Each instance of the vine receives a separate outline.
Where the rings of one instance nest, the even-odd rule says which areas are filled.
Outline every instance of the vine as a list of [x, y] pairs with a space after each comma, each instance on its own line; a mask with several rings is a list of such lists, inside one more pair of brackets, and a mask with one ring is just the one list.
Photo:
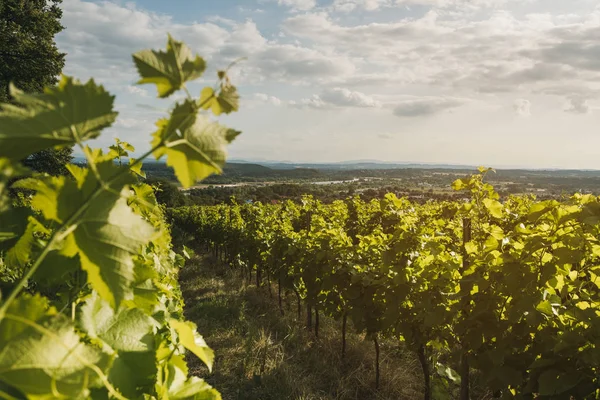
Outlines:
[[[187, 98], [175, 104], [168, 117], [160, 119], [149, 151], [135, 160], [128, 155], [135, 150], [129, 143], [119, 140], [105, 152], [85, 144], [115, 122], [117, 115], [113, 108], [114, 98], [91, 79], [86, 84], [64, 75], [57, 86], [48, 88], [41, 94], [26, 94], [11, 86], [11, 94], [16, 104], [2, 104], [0, 114], [0, 263], [2, 269], [2, 302], [0, 306], [0, 396], [8, 398], [220, 399], [220, 394], [201, 378], [189, 376], [184, 356], [187, 349], [211, 369], [215, 356], [191, 323], [183, 318], [183, 301], [177, 281], [178, 270], [184, 265], [184, 258], [173, 251], [169, 229], [151, 187], [143, 182], [142, 162], [152, 155], [157, 159], [164, 156], [185, 188], [213, 173], [220, 173], [226, 157], [226, 147], [240, 132], [211, 121], [204, 113], [208, 109], [215, 115], [237, 111], [239, 98], [225, 71], [218, 71], [217, 86], [203, 90], [199, 98], [192, 97], [185, 84], [202, 76], [206, 67], [204, 60], [169, 35], [166, 51], [144, 50], [134, 54], [133, 59], [141, 78], [138, 84], [154, 84], [161, 99], [183, 90]], [[78, 145], [86, 159], [86, 166], [68, 165], [69, 177], [32, 174], [23, 168], [20, 161], [37, 151], [49, 148]], [[9, 189], [22, 192], [21, 202], [10, 196]]]

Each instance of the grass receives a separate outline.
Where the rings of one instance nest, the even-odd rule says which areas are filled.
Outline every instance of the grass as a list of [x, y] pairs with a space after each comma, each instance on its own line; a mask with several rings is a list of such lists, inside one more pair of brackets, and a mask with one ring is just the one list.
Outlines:
[[186, 317], [196, 323], [199, 331], [217, 354], [212, 374], [197, 359], [189, 357], [190, 373], [203, 377], [221, 392], [224, 400], [254, 399], [259, 400], [280, 399], [301, 400], [359, 399], [363, 400], [422, 399], [422, 377], [420, 365], [412, 353], [404, 350], [398, 343], [381, 342], [381, 379], [379, 389], [375, 389], [375, 354], [372, 342], [348, 328], [346, 357], [341, 358], [341, 323], [321, 315], [319, 338], [305, 328], [305, 313], [298, 321], [295, 299], [291, 295], [284, 304], [285, 316], [280, 315], [275, 294], [272, 299], [266, 287], [247, 286], [239, 274], [225, 266], [217, 266], [214, 259], [205, 256], [196, 258], [180, 272], [180, 281], [186, 306]]

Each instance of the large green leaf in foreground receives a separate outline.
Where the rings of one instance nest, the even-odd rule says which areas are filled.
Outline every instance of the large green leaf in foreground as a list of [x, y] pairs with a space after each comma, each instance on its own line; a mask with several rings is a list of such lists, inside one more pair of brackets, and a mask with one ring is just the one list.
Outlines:
[[159, 97], [163, 98], [167, 97], [177, 90], [181, 88], [185, 82], [198, 78], [202, 75], [206, 67], [205, 61], [199, 56], [194, 57], [190, 49], [183, 43], [175, 40], [169, 35], [166, 52], [151, 50], [145, 50], [138, 52], [133, 55], [133, 59], [141, 77], [139, 84], [155, 84], [157, 88]]
[[11, 304], [0, 324], [0, 380], [10, 385], [32, 398], [68, 398], [75, 399], [87, 397], [87, 387], [99, 387], [103, 385], [104, 373], [112, 358], [94, 346], [83, 343], [68, 318], [52, 309], [47, 310], [47, 301], [39, 296], [22, 295]]
[[105, 91], [103, 87], [90, 80], [84, 84], [64, 75], [58, 85], [47, 89], [41, 94], [26, 94], [12, 87], [11, 94], [19, 105], [3, 104], [0, 113], [0, 156], [15, 160], [22, 160], [34, 152], [60, 145], [70, 145], [97, 137], [102, 129], [108, 127], [115, 121], [117, 113], [113, 111], [114, 96]]
[[116, 358], [110, 371], [109, 378], [112, 384], [129, 398], [137, 397], [137, 393], [152, 392], [157, 371], [155, 347], [153, 332], [156, 322], [141, 310], [136, 308], [120, 308], [116, 313], [109, 304], [94, 293], [86, 301], [82, 307], [79, 320], [81, 329], [93, 338], [101, 340], [104, 345], [109, 347], [106, 352], [116, 353]]
[[[115, 308], [124, 300], [132, 298], [133, 292], [131, 287], [134, 277], [133, 255], [138, 254], [140, 247], [148, 241], [153, 233], [153, 228], [139, 216], [134, 213], [127, 203], [129, 192], [127, 185], [132, 182], [132, 176], [128, 173], [122, 174], [109, 185], [100, 183], [93, 171], [70, 167], [77, 181], [64, 177], [45, 177], [37, 179], [29, 179], [18, 182], [18, 187], [37, 191], [32, 200], [32, 205], [35, 209], [40, 210], [46, 219], [66, 225], [58, 245], [62, 254], [68, 257], [79, 255], [82, 268], [87, 271], [88, 281], [97, 292]], [[120, 169], [109, 161], [97, 164], [97, 172], [103, 180], [108, 180], [119, 173]]]
[[203, 179], [214, 173], [221, 173], [226, 159], [227, 152], [226, 145], [232, 141], [240, 132], [211, 121], [205, 116], [197, 113], [197, 105], [187, 99], [183, 104], [177, 104], [169, 119], [160, 120], [157, 124], [159, 129], [154, 135], [153, 147], [163, 140], [165, 145], [154, 153], [157, 159], [165, 155], [167, 156], [167, 165], [173, 167], [176, 175], [182, 186], [189, 187], [199, 180]]

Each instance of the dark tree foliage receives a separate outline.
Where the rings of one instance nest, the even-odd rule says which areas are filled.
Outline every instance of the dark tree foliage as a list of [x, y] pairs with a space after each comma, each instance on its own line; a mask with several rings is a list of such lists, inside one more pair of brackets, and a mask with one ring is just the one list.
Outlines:
[[172, 183], [166, 180], [162, 179], [152, 178], [148, 178], [145, 183], [151, 185], [155, 190], [155, 194], [157, 202], [166, 206], [167, 207], [178, 207], [188, 205], [188, 203], [185, 195], [179, 191], [179, 189]]
[[59, 150], [53, 149], [47, 149], [33, 154], [25, 160], [23, 162], [24, 165], [38, 172], [45, 172], [53, 176], [69, 174], [65, 164], [71, 163], [73, 158], [73, 147], [67, 147]]
[[[57, 78], [60, 74], [64, 65], [65, 54], [59, 51], [54, 40], [55, 35], [63, 30], [60, 20], [62, 12], [58, 5], [63, 0], [0, 0], [0, 102], [10, 102], [9, 89], [9, 83], [13, 83], [17, 87], [26, 92], [41, 92], [44, 87], [56, 84]], [[50, 149], [34, 154], [25, 161], [26, 165], [36, 171], [57, 175], [66, 173], [65, 164], [72, 160], [72, 147], [58, 150]]]

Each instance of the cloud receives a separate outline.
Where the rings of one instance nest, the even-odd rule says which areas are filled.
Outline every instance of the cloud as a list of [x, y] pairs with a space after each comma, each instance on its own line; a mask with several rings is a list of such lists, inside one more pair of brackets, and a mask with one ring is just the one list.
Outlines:
[[335, 11], [348, 12], [354, 11], [356, 9], [363, 9], [369, 11], [373, 11], [378, 9], [384, 6], [388, 6], [393, 3], [389, 0], [334, 0], [332, 7]]
[[527, 117], [531, 116], [531, 103], [529, 100], [525, 99], [516, 99], [513, 104], [513, 109], [515, 110], [516, 114], [523, 117]]
[[326, 102], [333, 105], [338, 106], [361, 107], [381, 107], [382, 103], [363, 93], [343, 88], [337, 88], [327, 89], [321, 94], [321, 98]]
[[590, 107], [588, 103], [587, 99], [580, 97], [573, 97], [569, 99], [569, 104], [565, 111], [570, 113], [577, 114], [586, 114], [590, 112]]
[[314, 0], [259, 0], [259, 3], [265, 4], [271, 2], [275, 2], [279, 5], [288, 7], [295, 11], [306, 11], [316, 7], [318, 1]]
[[84, 78], [93, 76], [101, 81], [111, 81], [115, 87], [129, 84], [138, 78], [131, 59], [131, 53], [142, 49], [164, 47], [168, 31], [178, 40], [182, 40], [205, 59], [211, 68], [221, 68], [245, 56], [247, 60], [237, 65], [232, 71], [237, 83], [255, 83], [267, 80], [275, 80], [298, 84], [317, 83], [352, 75], [357, 69], [350, 58], [331, 49], [317, 49], [297, 43], [284, 43], [267, 40], [252, 19], [241, 22], [215, 17], [208, 17], [208, 22], [184, 24], [175, 21], [170, 17], [149, 12], [134, 5], [123, 6], [110, 2], [92, 3], [79, 0], [68, 0], [63, 3], [63, 23], [67, 29], [56, 38], [59, 48], [67, 53], [65, 72]]
[[417, 99], [405, 101], [398, 104], [394, 107], [393, 112], [394, 115], [400, 117], [412, 117], [431, 116], [461, 106], [465, 102], [457, 99], [429, 98], [424, 99]]
[[324, 102], [322, 98], [318, 95], [314, 95], [309, 98], [305, 98], [298, 101], [293, 100], [288, 102], [288, 105], [294, 108], [305, 109], [309, 108], [316, 109], [320, 109], [322, 110], [332, 108], [331, 104]]
[[560, 82], [565, 85], [600, 88], [600, 46], [594, 41], [600, 28], [600, 9], [588, 16], [561, 18], [548, 15], [529, 15], [519, 18], [505, 10], [494, 9], [503, 2], [489, 1], [457, 1], [421, 2], [442, 6], [461, 3], [490, 8], [475, 19], [432, 8], [422, 18], [406, 18], [390, 22], [379, 22], [345, 25], [325, 12], [315, 12], [292, 16], [285, 20], [283, 28], [287, 35], [310, 41], [317, 46], [336, 49], [339, 54], [354, 61], [356, 71], [334, 79], [335, 85], [357, 87], [368, 86], [371, 82], [382, 88], [386, 84], [415, 84], [428, 86], [434, 92], [444, 88], [452, 88], [475, 96], [481, 93], [521, 92], [526, 93], [536, 92]]
[[362, 92], [352, 91], [348, 89], [335, 87], [326, 89], [319, 95], [313, 95], [312, 97], [303, 99], [299, 101], [293, 101], [289, 102], [290, 106], [298, 108], [308, 108], [323, 109], [347, 107], [370, 108], [377, 108], [382, 107], [382, 103], [374, 98], [363, 93]]
[[260, 102], [266, 104], [275, 105], [273, 106], [278, 106], [282, 105], [282, 100], [275, 96], [270, 95], [263, 93], [255, 93], [253, 97]]
[[142, 97], [148, 97], [148, 91], [139, 87], [130, 85], [128, 87], [127, 85], [127, 90], [129, 93], [138, 95]]
[[331, 8], [336, 11], [345, 12], [351, 12], [358, 9], [369, 11], [374, 11], [384, 7], [402, 7], [419, 6], [434, 7], [443, 9], [448, 8], [459, 8], [463, 11], [468, 10], [475, 10], [483, 8], [497, 7], [515, 0], [334, 0]]

